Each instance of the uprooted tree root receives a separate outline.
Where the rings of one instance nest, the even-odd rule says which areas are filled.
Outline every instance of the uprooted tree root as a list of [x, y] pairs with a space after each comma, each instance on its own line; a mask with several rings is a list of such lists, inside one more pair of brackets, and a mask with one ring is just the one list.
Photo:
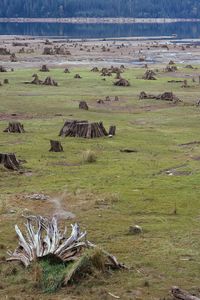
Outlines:
[[57, 220], [54, 216], [51, 220], [38, 216], [27, 217], [26, 230], [26, 235], [22, 233], [17, 225], [15, 225], [15, 230], [17, 234], [19, 242], [19, 245], [13, 253], [9, 251], [9, 257], [6, 261], [20, 261], [25, 267], [29, 267], [30, 265], [39, 267], [41, 270], [39, 278], [37, 278], [37, 286], [46, 292], [51, 292], [55, 291], [62, 286], [66, 286], [69, 284], [76, 283], [97, 271], [106, 272], [106, 271], [115, 270], [126, 269], [127, 267], [117, 261], [116, 257], [101, 249], [94, 244], [88, 241], [86, 237], [87, 233], [85, 232], [81, 232], [79, 225], [77, 224], [72, 225], [72, 231], [69, 237], [66, 236], [66, 228], [63, 233], [59, 230]]

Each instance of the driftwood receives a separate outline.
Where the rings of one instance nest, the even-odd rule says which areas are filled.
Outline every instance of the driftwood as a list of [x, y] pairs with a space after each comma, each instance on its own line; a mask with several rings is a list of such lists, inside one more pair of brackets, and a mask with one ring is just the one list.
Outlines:
[[200, 298], [195, 296], [191, 294], [186, 291], [182, 290], [178, 287], [174, 286], [173, 288], [172, 286], [171, 292], [173, 296], [175, 299], [186, 300], [200, 300]]
[[4, 130], [4, 132], [15, 133], [23, 133], [25, 132], [23, 124], [22, 124], [19, 122], [9, 122], [9, 123], [8, 127]]
[[[65, 229], [63, 233], [60, 231], [56, 216], [51, 219], [45, 218], [41, 216], [30, 216], [26, 217], [27, 221], [25, 225], [26, 227], [26, 234], [24, 235], [21, 231], [17, 225], [15, 225], [15, 230], [19, 241], [19, 245], [14, 252], [8, 251], [8, 255], [10, 256], [6, 261], [18, 261], [22, 263], [26, 268], [33, 262], [39, 259], [48, 257], [56, 262], [60, 262], [67, 263], [77, 261], [84, 254], [84, 250], [91, 248], [97, 248], [97, 246], [87, 240], [87, 231], [82, 232], [78, 224], [71, 225], [72, 229], [70, 236], [66, 236], [67, 229]], [[124, 265], [119, 263], [115, 257], [107, 252], [102, 250], [102, 251], [107, 257], [110, 263], [110, 266], [114, 269], [119, 269], [126, 268]], [[65, 284], [67, 284], [70, 279], [73, 275], [76, 266], [74, 266], [73, 271], [65, 279]]]
[[63, 152], [63, 148], [60, 142], [59, 141], [51, 140], [50, 139], [50, 143], [51, 147], [49, 151], [52, 152]]
[[79, 109], [88, 110], [89, 108], [86, 102], [84, 101], [80, 101], [79, 105]]
[[62, 129], [61, 130], [59, 135], [67, 137], [67, 136], [72, 137], [92, 138], [107, 136], [108, 134], [104, 127], [102, 122], [98, 122], [90, 123], [87, 121], [69, 120], [70, 121], [66, 121]]
[[9, 169], [10, 170], [19, 170], [20, 164], [16, 157], [14, 153], [0, 153], [0, 164], [3, 164], [5, 168]]

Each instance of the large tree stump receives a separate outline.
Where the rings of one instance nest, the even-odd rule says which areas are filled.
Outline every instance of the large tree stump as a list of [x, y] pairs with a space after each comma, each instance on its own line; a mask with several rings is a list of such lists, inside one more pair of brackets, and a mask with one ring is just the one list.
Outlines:
[[12, 170], [19, 170], [20, 164], [18, 160], [17, 161], [16, 157], [14, 153], [0, 153], [0, 164], [3, 164], [5, 168]]
[[109, 135], [113, 135], [113, 137], [116, 133], [116, 126], [110, 126], [109, 131]]
[[59, 141], [51, 140], [50, 141], [51, 147], [49, 151], [52, 152], [63, 152], [63, 148], [60, 142]]
[[102, 122], [96, 122], [90, 123], [87, 121], [69, 120], [70, 121], [66, 121], [62, 129], [61, 130], [59, 135], [67, 137], [67, 136], [72, 137], [92, 138], [107, 136], [108, 134], [105, 128], [104, 127]]
[[190, 294], [186, 291], [182, 290], [179, 288], [175, 286], [173, 288], [172, 286], [171, 292], [174, 298], [182, 300], [200, 300], [200, 298]]
[[79, 105], [79, 109], [88, 110], [89, 108], [86, 102], [84, 101], [80, 101]]
[[8, 127], [4, 130], [4, 132], [15, 133], [23, 133], [25, 132], [24, 127], [20, 122], [9, 122], [9, 123]]

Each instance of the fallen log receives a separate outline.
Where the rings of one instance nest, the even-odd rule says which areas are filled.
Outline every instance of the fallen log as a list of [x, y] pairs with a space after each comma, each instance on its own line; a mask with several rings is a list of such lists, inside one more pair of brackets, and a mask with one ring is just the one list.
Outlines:
[[171, 292], [174, 298], [175, 296], [175, 299], [186, 300], [200, 300], [200, 298], [195, 296], [196, 295], [193, 295], [189, 293], [188, 292], [181, 289], [179, 287], [173, 286], [171, 290]]

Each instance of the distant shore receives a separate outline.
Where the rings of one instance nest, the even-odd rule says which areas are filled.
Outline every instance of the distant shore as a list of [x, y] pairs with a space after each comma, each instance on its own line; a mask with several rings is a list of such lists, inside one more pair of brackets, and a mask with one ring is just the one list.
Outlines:
[[190, 22], [200, 22], [200, 19], [187, 19], [179, 18], [175, 19], [169, 18], [0, 18], [0, 23], [57, 23], [78, 24], [109, 24], [124, 24], [145, 23], [149, 24], [160, 23], [158, 24], [167, 23]]

